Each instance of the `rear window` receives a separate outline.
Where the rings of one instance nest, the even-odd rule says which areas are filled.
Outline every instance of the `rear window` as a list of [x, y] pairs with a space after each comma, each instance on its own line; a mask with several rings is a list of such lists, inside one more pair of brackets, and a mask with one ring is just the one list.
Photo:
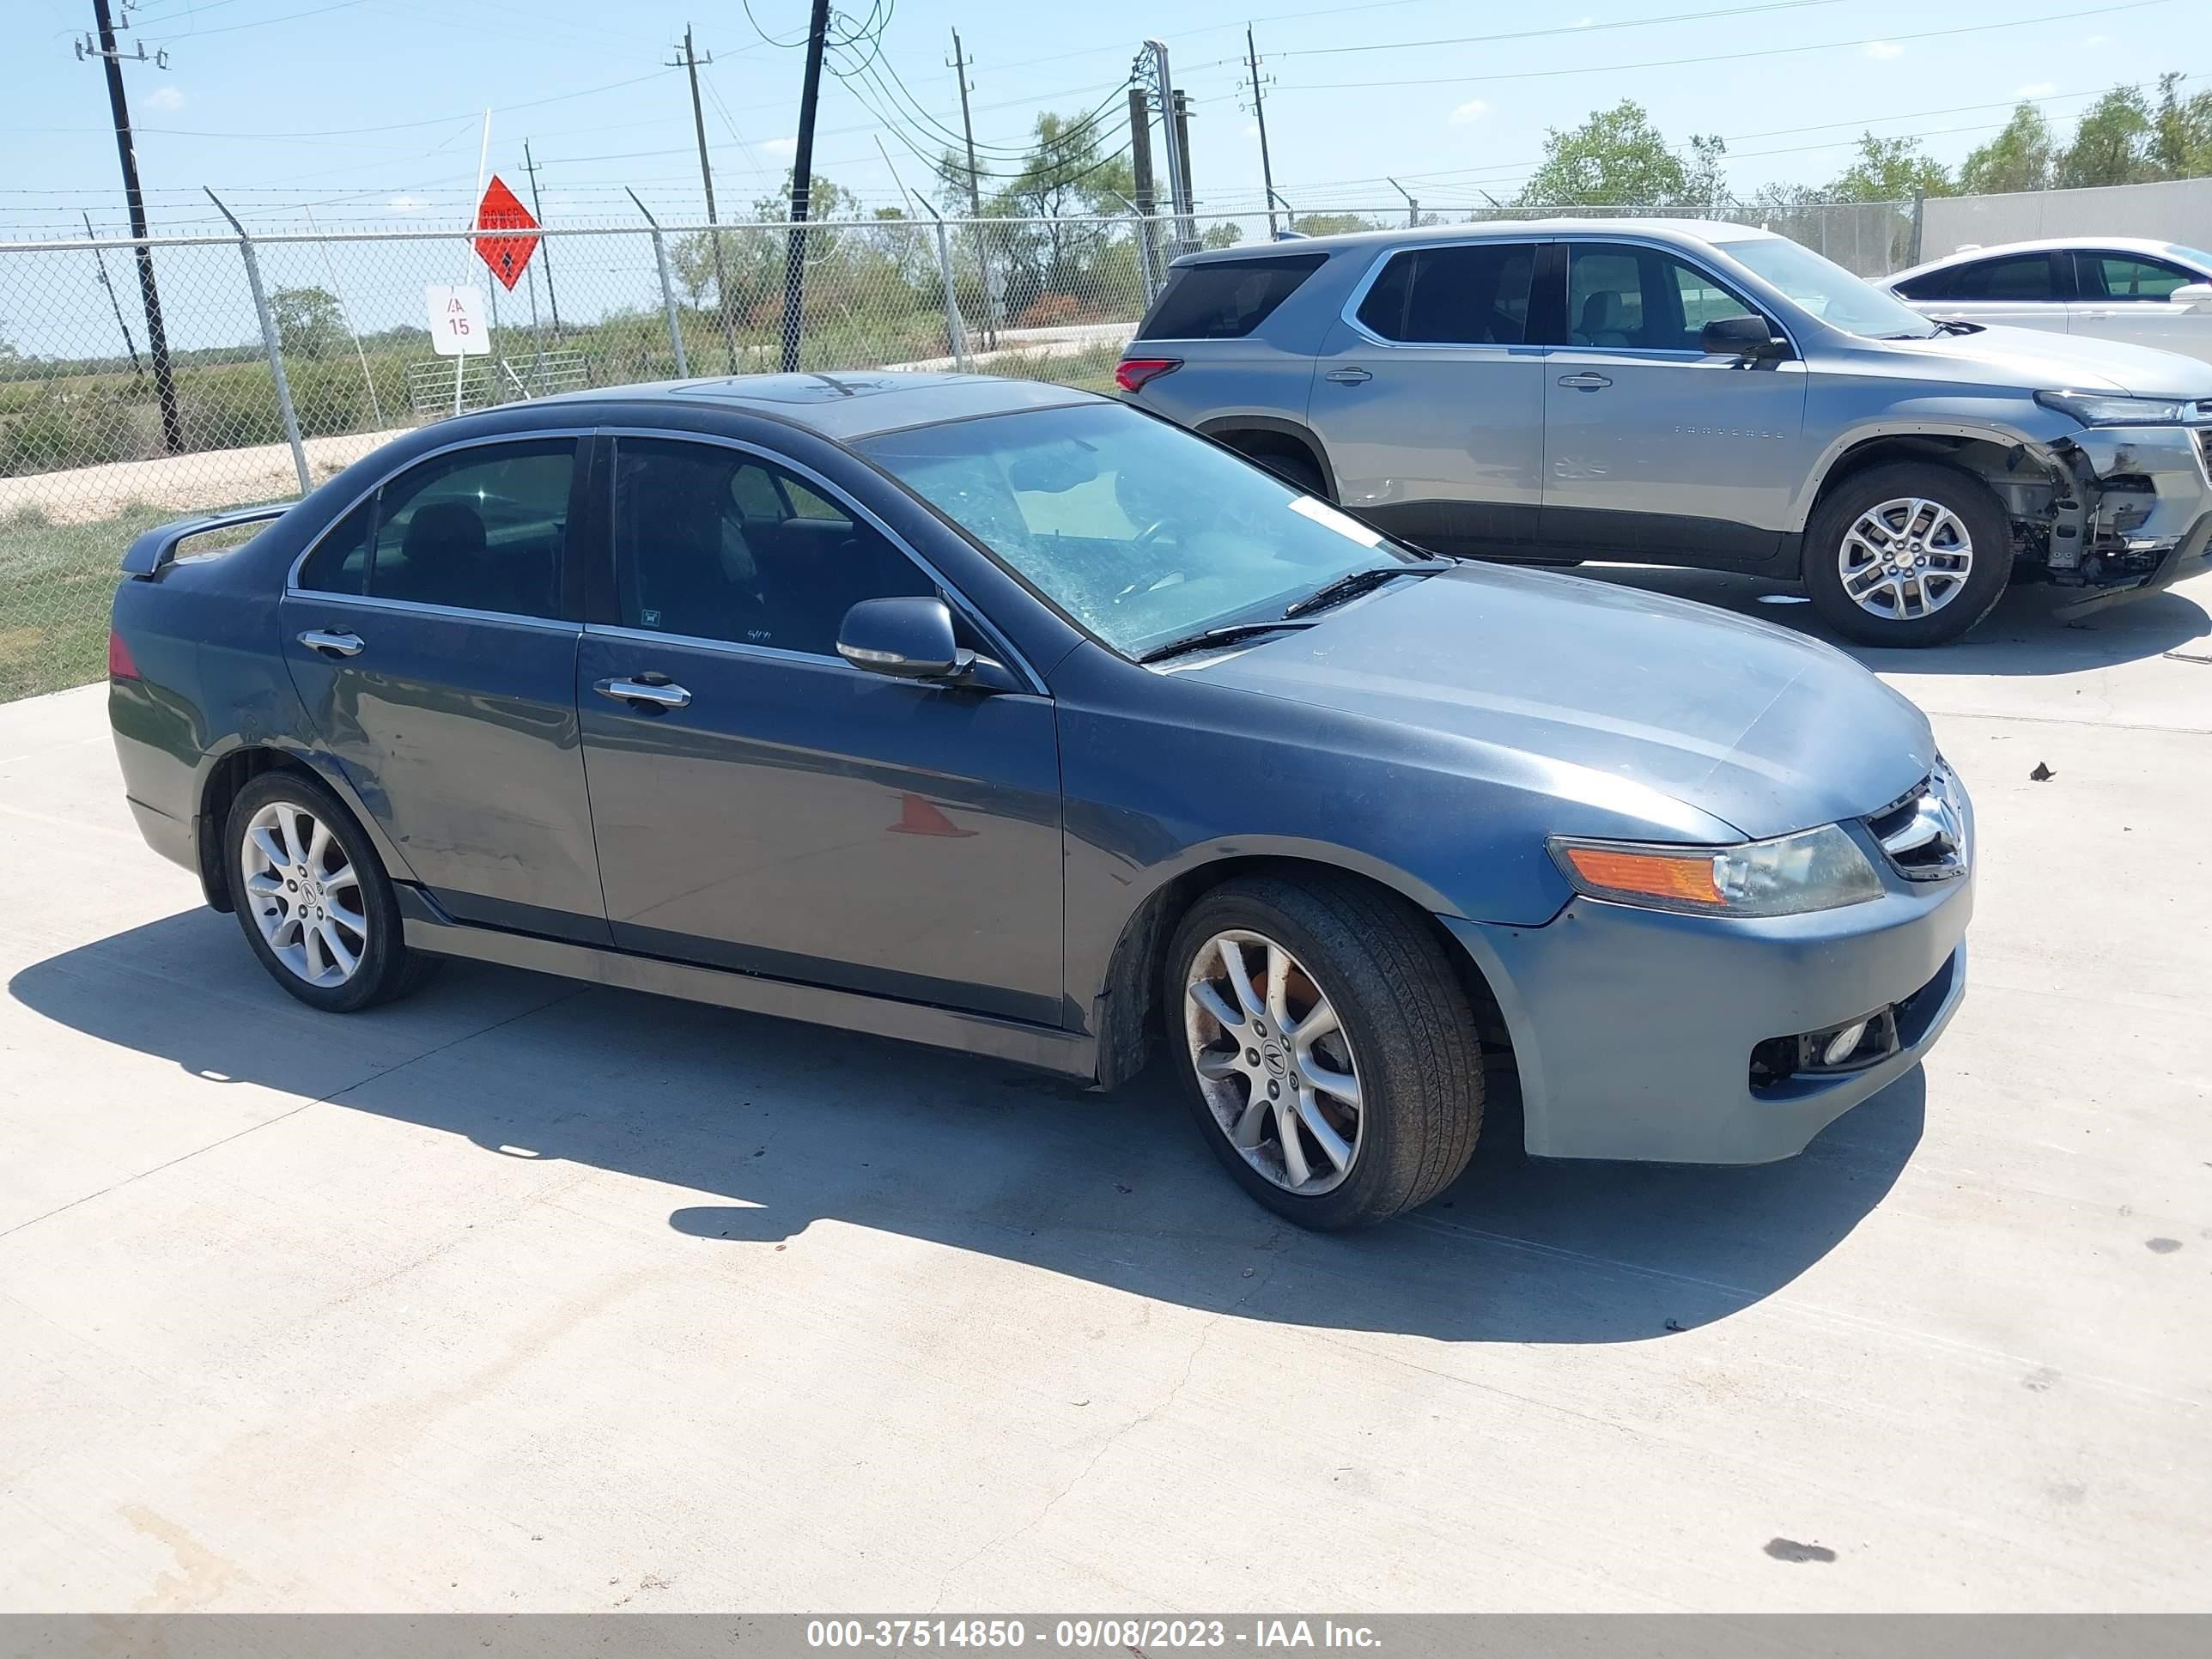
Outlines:
[[1328, 258], [1323, 253], [1206, 262], [1177, 269], [1137, 336], [1147, 339], [1243, 338], [1260, 325]]

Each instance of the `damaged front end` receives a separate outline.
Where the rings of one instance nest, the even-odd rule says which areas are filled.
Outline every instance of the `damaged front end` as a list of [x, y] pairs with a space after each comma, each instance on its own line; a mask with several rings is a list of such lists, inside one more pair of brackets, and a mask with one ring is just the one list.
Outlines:
[[[2017, 451], [1999, 488], [2013, 513], [2022, 573], [2085, 592], [2062, 611], [2071, 616], [2160, 589], [2201, 566], [2212, 546], [2212, 399], [2176, 407], [2172, 424], [2091, 424], [2033, 450]], [[2075, 413], [2069, 401], [2047, 395], [2038, 401]], [[2049, 487], [2028, 483], [2036, 469], [2048, 473]], [[2094, 400], [2076, 400], [2088, 404], [2082, 412], [2095, 415]]]

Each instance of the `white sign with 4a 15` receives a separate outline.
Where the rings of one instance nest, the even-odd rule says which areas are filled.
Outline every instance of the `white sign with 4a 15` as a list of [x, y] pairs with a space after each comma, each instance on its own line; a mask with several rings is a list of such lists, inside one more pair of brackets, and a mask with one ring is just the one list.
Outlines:
[[434, 349], [439, 356], [488, 355], [491, 349], [483, 291], [472, 286], [428, 285], [424, 290], [426, 312]]

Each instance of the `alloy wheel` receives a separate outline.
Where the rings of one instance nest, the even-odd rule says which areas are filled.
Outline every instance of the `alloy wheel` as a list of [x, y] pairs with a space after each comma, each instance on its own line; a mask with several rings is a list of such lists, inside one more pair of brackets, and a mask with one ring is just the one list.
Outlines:
[[1844, 592], [1863, 611], [1887, 621], [1917, 620], [1942, 610], [1964, 590], [1973, 563], [1972, 536], [1957, 514], [1940, 501], [1919, 497], [1899, 497], [1873, 506], [1860, 514], [1843, 538], [1837, 559]]
[[369, 928], [358, 876], [337, 836], [312, 811], [295, 803], [276, 799], [262, 807], [250, 820], [240, 846], [245, 899], [271, 954], [302, 982], [320, 988], [336, 988], [354, 977], [368, 950]]
[[1364, 1120], [1357, 1063], [1340, 1016], [1313, 976], [1283, 945], [1255, 932], [1240, 930], [1215, 934], [1194, 954], [1185, 989], [1185, 1029], [1198, 1083], [1216, 1124], [1252, 1169], [1273, 1185], [1304, 1197], [1328, 1193], [1345, 1179], [1360, 1155]]

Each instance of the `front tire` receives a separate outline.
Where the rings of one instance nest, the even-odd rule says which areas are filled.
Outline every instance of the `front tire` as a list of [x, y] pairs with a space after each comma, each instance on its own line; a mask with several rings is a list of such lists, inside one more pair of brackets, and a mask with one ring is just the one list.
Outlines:
[[226, 821], [224, 848], [233, 908], [251, 949], [278, 984], [299, 1000], [324, 1012], [353, 1012], [405, 995], [424, 981], [435, 962], [406, 947], [393, 889], [363, 830], [329, 789], [303, 773], [285, 769], [261, 773], [240, 791]]
[[1168, 954], [1164, 1006], [1189, 1104], [1203, 1136], [1233, 1177], [1262, 1204], [1301, 1226], [1328, 1231], [1375, 1224], [1427, 1202], [1460, 1175], [1474, 1152], [1483, 1111], [1483, 1072], [1473, 1015], [1441, 944], [1397, 898], [1349, 879], [1258, 877], [1230, 881], [1200, 898], [1179, 927]]
[[1832, 628], [1856, 643], [1875, 647], [1918, 647], [1947, 643], [1963, 635], [1985, 617], [2004, 593], [2012, 566], [2011, 522], [2002, 503], [1987, 485], [1963, 471], [1936, 462], [1901, 462], [1874, 467], [1843, 483], [1820, 501], [1808, 523], [1803, 552], [1803, 581], [1814, 608]]

